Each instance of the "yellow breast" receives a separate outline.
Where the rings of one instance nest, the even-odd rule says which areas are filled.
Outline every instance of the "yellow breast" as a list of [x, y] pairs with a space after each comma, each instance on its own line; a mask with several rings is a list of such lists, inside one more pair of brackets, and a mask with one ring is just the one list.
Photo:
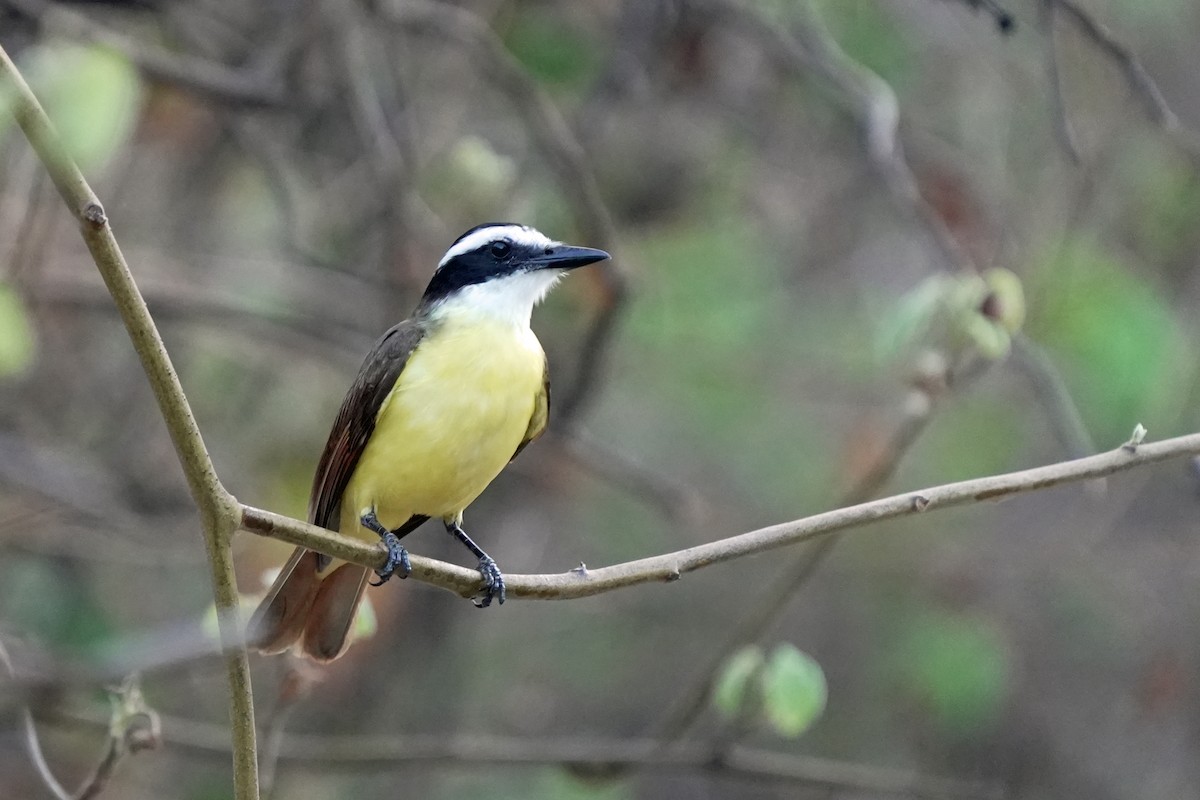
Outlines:
[[366, 508], [374, 507], [382, 524], [394, 529], [415, 513], [437, 518], [454, 517], [463, 511], [505, 467], [524, 438], [544, 381], [545, 355], [530, 329], [492, 320], [446, 321], [428, 335], [415, 350], [377, 416], [375, 428], [343, 496], [341, 531], [372, 538], [356, 521]]

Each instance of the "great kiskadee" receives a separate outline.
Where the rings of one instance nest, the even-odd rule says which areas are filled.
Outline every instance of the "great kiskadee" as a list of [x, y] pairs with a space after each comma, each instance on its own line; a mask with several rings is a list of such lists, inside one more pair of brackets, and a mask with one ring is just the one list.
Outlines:
[[[384, 333], [367, 356], [343, 402], [316, 470], [307, 514], [311, 524], [382, 543], [390, 555], [377, 583], [395, 574], [408, 576], [409, 556], [398, 540], [427, 520], [435, 517], [477, 557], [482, 581], [477, 607], [505, 601], [504, 579], [495, 562], [462, 530], [463, 512], [515, 456], [546, 429], [550, 399], [546, 357], [530, 326], [531, 311], [566, 271], [609, 258], [605, 251], [559, 244], [528, 226], [491, 222], [466, 231], [445, 253], [412, 316]], [[249, 641], [262, 653], [278, 653], [296, 645], [301, 653], [317, 661], [330, 661], [344, 653], [351, 624], [368, 582], [369, 569], [297, 547], [250, 621]]]

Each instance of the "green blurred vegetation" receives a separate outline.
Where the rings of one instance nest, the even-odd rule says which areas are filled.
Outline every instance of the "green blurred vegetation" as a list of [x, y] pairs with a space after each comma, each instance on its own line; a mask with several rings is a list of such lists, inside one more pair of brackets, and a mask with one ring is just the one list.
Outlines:
[[1058, 361], [1088, 427], [1099, 442], [1122, 442], [1136, 422], [1164, 434], [1174, 429], [1181, 391], [1189, 385], [1196, 367], [1196, 350], [1174, 317], [1170, 304], [1145, 269], [1121, 260], [1113, 250], [1088, 240], [1063, 241], [1034, 261], [1029, 279], [1038, 302], [1031, 309], [1028, 329], [1032, 338], [1046, 346]]
[[[818, 77], [786, 75], [752, 38], [693, 9], [503, 2], [485, 11], [507, 49], [562, 110], [620, 231], [612, 247], [632, 291], [581, 426], [628, 463], [619, 481], [544, 442], [528, 450], [471, 509], [469, 529], [508, 571], [549, 572], [634, 560], [830, 508], [881, 456], [912, 407], [921, 355], [987, 363], [977, 382], [930, 389], [938, 405], [880, 494], [1021, 468], [1063, 457], [1052, 418], [1010, 359], [1016, 331], [1047, 351], [1098, 447], [1118, 445], [1140, 421], [1156, 439], [1197, 424], [1200, 188], [1195, 158], [1147, 122], [1115, 71], [1067, 25], [1060, 32], [1066, 106], [1082, 143], [1083, 164], [1072, 165], [1057, 140], [1035, 10], [1017, 6], [1018, 32], [1005, 38], [963, 3], [819, 2], [811, 7], [842, 50], [893, 85], [902, 106], [900, 137], [926, 200], [979, 270], [948, 270], [928, 232], [864, 157], [862, 133], [849, 104]], [[250, 110], [143, 77], [127, 58], [103, 48], [44, 39], [23, 51], [20, 63], [111, 211], [138, 278], [159, 297], [160, 322], [221, 474], [241, 500], [302, 517], [316, 457], [359, 358], [382, 328], [409, 310], [450, 237], [485, 219], [519, 219], [572, 242], [586, 226], [550, 153], [507, 94], [454, 45], [426, 37], [384, 37], [367, 3], [356, 23], [315, 14], [286, 75], [288, 107]], [[1182, 467], [1165, 465], [1111, 481], [1103, 499], [1074, 488], [898, 521], [846, 539], [786, 609], [767, 640], [726, 660], [696, 741], [736, 734], [755, 746], [999, 783], [1019, 796], [1191, 797], [1196, 786], [1182, 731], [1197, 714], [1191, 682], [1200, 653], [1186, 634], [1199, 610], [1194, 485]], [[192, 507], [141, 374], [70, 227], [6, 116], [0, 123], [0, 290], [0, 521], [0, 628], [58, 655], [113, 658], [162, 625], [196, 626], [211, 601]], [[287, 730], [313, 735], [643, 736], [701, 673], [717, 645], [743, 626], [760, 588], [794, 555], [783, 551], [689, 574], [681, 581], [567, 603], [512, 602], [484, 613], [410, 580], [374, 593], [363, 641], [296, 705]], [[419, 796], [621, 800], [662, 795], [794, 797], [796, 787], [712, 781], [699, 774], [581, 780], [561, 769], [407, 764], [402, 775], [310, 768], [284, 764], [278, 793], [313, 798]], [[1188, 87], [1200, 8], [1182, 0], [1097, 4], [1098, 17], [1140, 54], [1185, 123], [1199, 117]], [[173, 15], [143, 17], [128, 32], [250, 70], [282, 21], [247, 34], [238, 22], [276, 9], [249, 3], [192, 30]], [[227, 758], [167, 748], [116, 779], [113, 797], [227, 797]], [[534, 314], [559, 393], [571, 387], [583, 332], [601, 297], [594, 276], [577, 273]], [[174, 716], [226, 725], [219, 672], [205, 663], [146, 677], [153, 702]], [[285, 549], [238, 538], [242, 588], [252, 593]], [[358, 26], [372, 70], [345, 74], [336, 43], [343, 24]], [[404, 542], [415, 552], [467, 563], [432, 523]], [[260, 708], [273, 709], [287, 663], [254, 661]], [[147, 554], [138, 564], [88, 556], [107, 536]], [[765, 0], [753, 6], [782, 27], [805, 24], [796, 4]], [[701, 497], [700, 513], [653, 493], [652, 477]], [[24, 761], [0, 758], [0, 781], [28, 771]], [[72, 744], [55, 757], [90, 762], [91, 750]], [[76, 481], [67, 503], [44, 492]], [[403, 163], [376, 163], [394, 143]], [[64, 520], [94, 529], [76, 540]]]
[[21, 298], [10, 286], [0, 282], [0, 378], [20, 373], [31, 365], [36, 355], [34, 333]]
[[[67, 150], [86, 173], [99, 173], [128, 141], [137, 123], [141, 104], [142, 85], [138, 72], [126, 57], [109, 49], [60, 41], [48, 41], [24, 53], [19, 65], [25, 77], [54, 123]], [[12, 116], [5, 113], [0, 119], [0, 133], [13, 134]]]

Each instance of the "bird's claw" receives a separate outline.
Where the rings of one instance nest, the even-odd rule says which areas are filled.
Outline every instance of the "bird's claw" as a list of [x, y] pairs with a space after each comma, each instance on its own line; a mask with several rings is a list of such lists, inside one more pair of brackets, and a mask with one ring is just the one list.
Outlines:
[[495, 561], [490, 557], [486, 555], [480, 559], [478, 568], [483, 580], [481, 593], [472, 598], [474, 605], [479, 608], [489, 607], [494, 599], [500, 604], [504, 603], [506, 595], [505, 582], [502, 574]]
[[412, 571], [408, 552], [400, 543], [399, 537], [389, 531], [381, 536], [381, 542], [387, 553], [388, 559], [382, 569], [376, 571], [379, 580], [370, 582], [370, 586], [379, 586], [387, 582], [394, 574], [403, 579], [409, 577]]

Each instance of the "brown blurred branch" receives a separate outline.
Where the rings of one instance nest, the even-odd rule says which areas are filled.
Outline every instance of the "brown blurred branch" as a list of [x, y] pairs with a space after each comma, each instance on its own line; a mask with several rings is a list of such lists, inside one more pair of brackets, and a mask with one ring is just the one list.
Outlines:
[[[1176, 144], [1191, 156], [1194, 162], [1200, 159], [1200, 134], [1182, 123], [1168, 103], [1157, 83], [1145, 68], [1136, 54], [1113, 35], [1106, 26], [1074, 0], [1041, 0], [1047, 20], [1047, 36], [1051, 39], [1049, 58], [1056, 59], [1056, 49], [1053, 43], [1055, 21], [1061, 15], [1069, 17], [1084, 37], [1116, 64], [1123, 74], [1130, 91], [1139, 101], [1149, 118], [1169, 135]], [[1054, 90], [1058, 109], [1060, 136], [1071, 129], [1066, 117], [1057, 76], [1057, 66], [1052, 64], [1051, 69], [1055, 84]]]
[[[1056, 115], [1056, 126], [1060, 140], [1074, 161], [1079, 161], [1077, 148], [1063, 99], [1054, 26], [1060, 14], [1070, 17], [1079, 31], [1098, 49], [1112, 60], [1124, 74], [1129, 89], [1140, 102], [1150, 119], [1161, 127], [1195, 160], [1200, 159], [1200, 134], [1183, 124], [1167, 102], [1160, 88], [1133, 51], [1114, 36], [1108, 28], [1075, 0], [1040, 0], [1043, 23], [1048, 41], [1047, 47], [1048, 71], [1051, 79]], [[956, 0], [977, 10], [982, 8], [994, 14], [1002, 30], [1011, 29], [1012, 18], [990, 0]], [[1008, 27], [1002, 20], [1001, 13], [1009, 20]]]
[[[973, 504], [1104, 476], [1163, 461], [1200, 454], [1200, 432], [1140, 446], [1133, 450], [1122, 447], [1105, 453], [1031, 469], [953, 483], [846, 507], [748, 532], [686, 549], [593, 570], [578, 569], [556, 574], [505, 574], [509, 598], [557, 600], [589, 596], [644, 583], [677, 581], [684, 574], [716, 564], [887, 520], [957, 506]], [[242, 506], [242, 530], [281, 540], [375, 569], [382, 568], [387, 557], [380, 547], [297, 520], [248, 506]], [[480, 590], [478, 571], [412, 555], [413, 578], [469, 598]]]
[[[145, 704], [136, 679], [131, 677], [123, 681], [120, 687], [111, 693], [112, 711], [107, 726], [108, 735], [101, 759], [91, 773], [74, 793], [68, 792], [56, 778], [43, 752], [31, 708], [23, 704], [20, 710], [23, 722], [25, 744], [30, 759], [46, 787], [59, 800], [89, 800], [99, 795], [124, 757], [144, 750], [157, 748], [162, 742], [158, 715]], [[0, 663], [10, 677], [15, 677], [14, 666], [2, 641], [0, 641]]]
[[702, 519], [707, 514], [707, 505], [703, 496], [695, 487], [642, 463], [630, 455], [594, 438], [579, 426], [574, 426], [563, 433], [551, 433], [548, 438], [570, 460], [599, 479], [627, 492], [632, 496], [654, 507], [671, 519], [681, 523], [690, 524]]
[[1081, 165], [1083, 161], [1072, 122], [1066, 104], [1059, 58], [1058, 38], [1056, 34], [1056, 22], [1059, 5], [1051, 0], [1041, 0], [1039, 18], [1045, 38], [1047, 76], [1050, 84], [1056, 134], [1063, 149], [1075, 165]]
[[897, 97], [889, 84], [868, 68], [849, 57], [825, 29], [814, 11], [805, 2], [792, 7], [799, 20], [785, 28], [766, 18], [756, 9], [738, 0], [693, 0], [699, 8], [732, 25], [759, 44], [785, 72], [801, 77], [818, 76], [826, 82], [835, 97], [855, 119], [861, 128], [868, 162], [880, 176], [896, 202], [922, 224], [935, 243], [946, 270], [974, 269], [972, 260], [934, 208], [922, 196], [918, 182], [907, 161], [898, 134], [900, 115]]
[[1183, 127], [1177, 116], [1170, 107], [1157, 84], [1133, 52], [1113, 36], [1108, 29], [1074, 0], [1043, 0], [1071, 18], [1079, 29], [1088, 39], [1117, 64], [1124, 74], [1129, 88], [1141, 102], [1150, 118], [1170, 133], [1186, 132], [1194, 147], [1194, 135]]
[[238, 504], [220, 483], [167, 352], [118, 245], [101, 204], [75, 164], [64, 151], [55, 129], [7, 53], [0, 47], [0, 75], [12, 89], [10, 101], [12, 113], [53, 180], [68, 208], [80, 225], [81, 234], [115, 302], [147, 376], [201, 516], [222, 640], [225, 647], [233, 734], [235, 794], [238, 800], [255, 800], [258, 796], [254, 714], [246, 649], [239, 644], [238, 596], [230, 547], [238, 515]]
[[3, 0], [6, 4], [33, 18], [40, 20], [47, 30], [70, 39], [94, 42], [121, 52], [149, 78], [202, 96], [221, 104], [245, 108], [279, 108], [286, 105], [281, 83], [257, 74], [249, 74], [210, 60], [180, 53], [175, 53], [118, 32], [80, 12], [42, 0]]
[[[408, 33], [431, 33], [460, 46], [478, 65], [481, 76], [492, 81], [511, 100], [543, 154], [580, 227], [578, 234], [591, 245], [615, 252], [615, 226], [581, 146], [565, 118], [547, 94], [510, 53], [485, 20], [469, 10], [453, 5], [419, 0], [379, 10], [386, 19]], [[577, 359], [577, 374], [556, 399], [558, 419], [564, 424], [576, 419], [585, 402], [593, 396], [602, 372], [604, 359], [629, 290], [626, 278], [612, 258], [590, 273], [599, 277], [601, 293], [598, 312], [587, 331]]]
[[1046, 411], [1049, 421], [1062, 450], [1067, 457], [1076, 458], [1094, 452], [1095, 446], [1063, 378], [1058, 372], [1048, 355], [1035, 343], [1018, 332], [1012, 339], [1012, 353], [1009, 361], [1026, 379], [1039, 403]]
[[[478, 735], [409, 735], [374, 734], [327, 736], [286, 733], [279, 742], [279, 761], [303, 769], [387, 772], [428, 765], [559, 766], [582, 778], [601, 778], [630, 767], [669, 771], [705, 772], [726, 777], [791, 784], [815, 789], [872, 793], [925, 798], [1000, 798], [1004, 794], [996, 785], [922, 775], [915, 772], [738, 746], [716, 758], [706, 743], [681, 742], [664, 750], [657, 741], [643, 739], [579, 738], [558, 737], [541, 739]], [[202, 755], [227, 755], [228, 740], [219, 726], [181, 718], [163, 718], [164, 740], [172, 747]], [[63, 722], [99, 724], [98, 720], [75, 716], [60, 718]]]

